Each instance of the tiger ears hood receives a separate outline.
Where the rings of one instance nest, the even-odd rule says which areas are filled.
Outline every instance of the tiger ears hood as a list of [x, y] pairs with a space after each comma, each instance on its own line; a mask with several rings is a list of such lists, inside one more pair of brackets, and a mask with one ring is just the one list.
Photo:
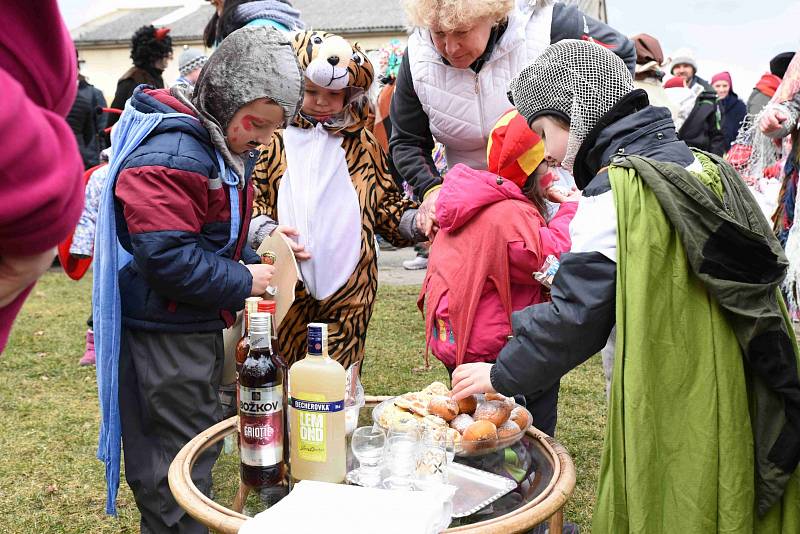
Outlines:
[[332, 33], [316, 31], [295, 32], [292, 42], [300, 65], [304, 72], [306, 77], [319, 86], [334, 90], [339, 90], [347, 88], [358, 88], [368, 93], [374, 78], [374, 70], [372, 64], [356, 42], [352, 44], [340, 36]]

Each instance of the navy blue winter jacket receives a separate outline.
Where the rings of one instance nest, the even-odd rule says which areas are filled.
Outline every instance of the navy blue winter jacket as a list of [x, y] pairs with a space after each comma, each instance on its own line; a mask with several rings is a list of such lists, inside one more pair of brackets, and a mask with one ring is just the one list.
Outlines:
[[[162, 121], [150, 135], [123, 163], [115, 185], [117, 232], [122, 246], [133, 255], [133, 260], [121, 270], [119, 275], [123, 320], [123, 324], [130, 328], [155, 331], [200, 332], [220, 330], [232, 323], [234, 312], [242, 308], [251, 291], [252, 277], [248, 269], [237, 260], [256, 264], [259, 258], [246, 242], [252, 206], [252, 186], [238, 192], [241, 226], [236, 243], [222, 255], [215, 254], [229, 241], [231, 221], [229, 189], [220, 182], [216, 156], [207, 131], [197, 120], [190, 118], [167, 118]], [[131, 103], [139, 111], [146, 113], [193, 113], [165, 90], [139, 86], [131, 98]], [[254, 166], [257, 154], [249, 153], [245, 168], [248, 178]]]
[[731, 90], [725, 98], [719, 101], [720, 107], [722, 111], [722, 129], [725, 141], [725, 150], [727, 151], [736, 139], [743, 120], [747, 113], [747, 108], [744, 102]]

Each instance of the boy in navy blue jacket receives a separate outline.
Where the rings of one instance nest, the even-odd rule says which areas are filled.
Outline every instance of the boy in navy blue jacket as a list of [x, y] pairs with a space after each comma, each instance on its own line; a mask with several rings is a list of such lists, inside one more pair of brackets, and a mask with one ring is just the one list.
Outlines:
[[[128, 104], [129, 119], [120, 121], [118, 170], [113, 191], [113, 214], [118, 242], [133, 258], [118, 271], [121, 322], [119, 338], [119, 409], [126, 478], [141, 513], [141, 532], [207, 532], [206, 528], [186, 514], [173, 499], [167, 481], [168, 468], [176, 453], [192, 438], [221, 419], [218, 394], [223, 362], [222, 329], [232, 324], [236, 311], [243, 307], [245, 297], [263, 295], [270, 281], [273, 267], [259, 264], [256, 253], [246, 244], [253, 194], [249, 178], [257, 156], [256, 146], [268, 142], [274, 130], [293, 118], [302, 94], [302, 79], [293, 49], [276, 30], [255, 26], [231, 34], [208, 60], [192, 93], [180, 86], [169, 90], [138, 86]], [[212, 467], [220, 450], [216, 448], [200, 457], [192, 472], [200, 491], [209, 492]], [[119, 147], [132, 136], [131, 117], [144, 123], [155, 114], [163, 114], [160, 121], [131, 152]], [[101, 447], [103, 457], [103, 430], [113, 434], [113, 413], [104, 411]], [[101, 407], [105, 405], [106, 381], [101, 381]], [[107, 475], [113, 504], [113, 475]], [[113, 450], [104, 457], [108, 469]], [[106, 366], [98, 365], [98, 375], [104, 375]], [[95, 283], [95, 292], [106, 290]]]

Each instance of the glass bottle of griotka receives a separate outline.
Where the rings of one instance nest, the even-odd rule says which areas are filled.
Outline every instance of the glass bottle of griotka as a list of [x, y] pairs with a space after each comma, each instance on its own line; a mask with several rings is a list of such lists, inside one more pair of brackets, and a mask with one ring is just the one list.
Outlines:
[[292, 481], [309, 480], [337, 483], [343, 482], [346, 474], [346, 460], [344, 404], [346, 373], [342, 365], [328, 356], [327, 339], [327, 323], [310, 323], [308, 327], [308, 353], [305, 358], [293, 364], [289, 372], [289, 398], [288, 418], [290, 429], [290, 468]]
[[270, 315], [256, 312], [250, 316], [250, 349], [241, 369], [237, 386], [239, 402], [240, 468], [242, 482], [252, 488], [263, 488], [280, 484], [285, 475], [284, 448], [284, 406], [285, 402], [284, 387], [285, 372], [272, 349], [270, 333]]
[[245, 300], [245, 306], [243, 311], [242, 324], [242, 336], [237, 343], [235, 350], [235, 374], [237, 386], [236, 393], [237, 416], [239, 413], [239, 392], [238, 388], [239, 376], [242, 366], [247, 356], [250, 347], [249, 340], [249, 317], [257, 312], [258, 303], [262, 301], [262, 297], [247, 297]]

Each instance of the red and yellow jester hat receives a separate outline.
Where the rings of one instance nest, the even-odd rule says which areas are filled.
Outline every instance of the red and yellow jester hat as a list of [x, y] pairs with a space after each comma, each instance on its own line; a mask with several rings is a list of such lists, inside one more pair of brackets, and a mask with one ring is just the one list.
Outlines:
[[488, 171], [511, 181], [522, 189], [529, 178], [544, 159], [544, 145], [540, 137], [529, 128], [525, 119], [514, 108], [502, 115], [495, 125], [489, 138], [487, 149], [487, 159]]

